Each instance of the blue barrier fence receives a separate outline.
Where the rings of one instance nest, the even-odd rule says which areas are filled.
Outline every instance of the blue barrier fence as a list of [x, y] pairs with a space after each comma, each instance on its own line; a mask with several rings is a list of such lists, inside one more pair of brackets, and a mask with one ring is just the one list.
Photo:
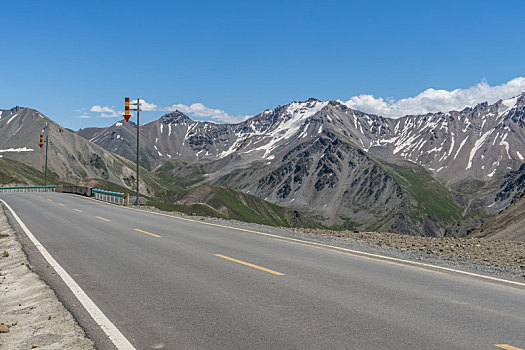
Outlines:
[[93, 195], [96, 199], [102, 200], [114, 203], [125, 205], [129, 205], [129, 195], [124, 193], [118, 192], [109, 191], [93, 188], [91, 191]]
[[92, 193], [97, 193], [112, 196], [123, 198], [125, 194], [124, 193], [108, 191], [104, 190], [101, 190], [94, 188], [92, 189]]

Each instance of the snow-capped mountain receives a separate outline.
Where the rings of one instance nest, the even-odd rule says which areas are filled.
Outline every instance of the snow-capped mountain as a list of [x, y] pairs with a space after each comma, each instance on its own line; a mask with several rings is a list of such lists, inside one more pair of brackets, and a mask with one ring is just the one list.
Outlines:
[[[194, 121], [180, 112], [173, 112], [141, 127], [145, 145], [152, 160], [177, 159], [193, 163], [204, 163], [232, 157], [243, 166], [256, 162], [270, 162], [280, 159], [290, 147], [329, 132], [338, 135], [374, 156], [388, 160], [404, 159], [420, 164], [448, 183], [452, 183], [469, 178], [488, 180], [516, 169], [525, 159], [525, 93], [512, 99], [500, 101], [492, 105], [484, 103], [464, 110], [391, 119], [359, 112], [335, 101], [324, 102], [313, 99], [303, 102], [295, 102], [266, 111], [240, 124], [220, 124]], [[78, 132], [107, 149], [134, 160], [134, 153], [122, 147], [124, 141], [134, 148], [134, 135], [129, 133], [129, 125], [119, 122], [110, 127], [88, 135], [89, 128]]]
[[[461, 215], [461, 207], [469, 207], [468, 200], [454, 202], [452, 190], [442, 185], [452, 186], [471, 181], [489, 182], [519, 168], [525, 153], [525, 93], [512, 99], [500, 101], [492, 105], [482, 104], [462, 110], [391, 119], [354, 110], [339, 102], [312, 99], [302, 102], [295, 102], [269, 110], [238, 124], [219, 124], [195, 121], [178, 111], [141, 126], [142, 163], [176, 181], [190, 174], [200, 174], [196, 182], [222, 184], [307, 213], [328, 225], [342, 225], [348, 227], [388, 230], [413, 234], [442, 235], [445, 227]], [[80, 129], [80, 134], [109, 150], [135, 161], [135, 127], [118, 121], [108, 129]], [[432, 202], [424, 203], [430, 195]]]
[[[176, 182], [180, 179], [187, 183], [213, 183], [229, 186], [305, 213], [328, 225], [339, 225], [356, 229], [369, 229], [428, 235], [463, 234], [483, 219], [468, 217], [469, 211], [490, 215], [504, 208], [511, 200], [506, 200], [492, 206], [507, 173], [518, 170], [524, 161], [525, 149], [525, 93], [490, 105], [484, 103], [462, 110], [391, 119], [357, 111], [337, 101], [321, 101], [313, 99], [267, 110], [239, 124], [219, 124], [195, 121], [180, 112], [174, 112], [141, 126], [142, 156], [151, 169]], [[78, 131], [105, 148], [134, 160], [135, 154], [135, 127], [120, 121], [107, 129]], [[452, 224], [467, 213], [467, 228]], [[195, 181], [188, 181], [188, 177], [196, 174]]]

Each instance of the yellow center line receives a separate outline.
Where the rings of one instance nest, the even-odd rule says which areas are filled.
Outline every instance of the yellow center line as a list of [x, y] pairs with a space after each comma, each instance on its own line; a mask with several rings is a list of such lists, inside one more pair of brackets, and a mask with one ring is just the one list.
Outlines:
[[64, 207], [64, 204], [60, 203], [57, 204], [61, 206]]
[[219, 254], [214, 254], [215, 256], [231, 261], [247, 266], [260, 270], [271, 273], [272, 274], [280, 276], [285, 274], [269, 269], [256, 265], [246, 262], [229, 257]]
[[110, 222], [112, 220], [107, 219], [97, 216], [96, 217], [96, 218], [107, 222]]
[[47, 197], [47, 201], [52, 202], [52, 200], [48, 198]]
[[158, 238], [162, 236], [152, 233], [139, 229], [135, 228], [134, 230], [140, 232], [150, 235], [154, 237], [158, 237]]
[[74, 211], [79, 212], [84, 212], [81, 210], [77, 209], [73, 209]]
[[519, 348], [506, 344], [496, 344], [493, 346], [508, 350], [524, 350], [520, 348]]

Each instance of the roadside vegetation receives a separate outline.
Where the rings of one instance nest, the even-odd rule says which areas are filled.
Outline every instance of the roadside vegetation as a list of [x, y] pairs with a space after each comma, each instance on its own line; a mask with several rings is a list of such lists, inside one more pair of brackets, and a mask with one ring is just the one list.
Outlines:
[[[291, 227], [322, 228], [323, 226], [314, 221], [303, 216], [297, 212], [268, 202], [252, 195], [245, 194], [240, 191], [218, 186], [200, 186], [194, 189], [187, 189], [169, 182], [162, 178], [142, 169], [140, 174], [141, 180], [148, 189], [147, 193], [141, 193], [141, 198], [147, 199], [147, 205], [165, 211], [173, 211], [188, 215], [207, 216], [225, 219], [230, 219], [273, 226]], [[13, 160], [0, 158], [0, 186], [17, 185], [44, 185], [44, 176], [43, 172]], [[104, 179], [83, 179], [79, 184], [104, 190], [117, 192], [128, 193], [133, 197], [135, 188], [128, 188]], [[48, 170], [48, 184], [71, 184], [60, 180], [57, 175]], [[121, 158], [123, 165], [133, 169], [134, 164], [127, 160]], [[186, 185], [192, 184], [190, 180]]]

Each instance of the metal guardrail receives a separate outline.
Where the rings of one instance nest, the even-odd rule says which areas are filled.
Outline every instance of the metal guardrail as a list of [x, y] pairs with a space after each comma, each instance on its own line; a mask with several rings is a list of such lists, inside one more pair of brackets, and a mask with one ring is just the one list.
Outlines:
[[70, 193], [84, 196], [91, 197], [93, 196], [91, 192], [91, 187], [72, 185], [58, 185], [57, 188], [57, 192], [68, 193]]
[[127, 193], [115, 192], [97, 189], [93, 188], [91, 191], [96, 200], [97, 199], [109, 202], [118, 204], [127, 205], [129, 206], [129, 196]]
[[78, 186], [60, 185], [56, 186], [52, 184], [47, 186], [16, 186], [0, 187], [0, 192], [56, 192], [71, 193], [78, 194], [90, 197], [94, 197], [96, 199], [105, 201], [122, 205], [129, 205], [129, 194], [125, 193], [108, 191], [87, 187]]
[[0, 187], [0, 192], [55, 192], [57, 187], [56, 185], [49, 185], [47, 186], [18, 186]]

